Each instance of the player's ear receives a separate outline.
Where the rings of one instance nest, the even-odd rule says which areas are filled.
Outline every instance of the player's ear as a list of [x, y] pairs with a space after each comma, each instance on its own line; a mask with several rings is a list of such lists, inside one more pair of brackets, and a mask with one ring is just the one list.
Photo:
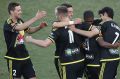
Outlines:
[[61, 19], [64, 17], [60, 14], [59, 16], [58, 14], [58, 18]]
[[103, 16], [107, 16], [109, 15], [105, 12]]
[[13, 11], [11, 9], [10, 14], [13, 14]]

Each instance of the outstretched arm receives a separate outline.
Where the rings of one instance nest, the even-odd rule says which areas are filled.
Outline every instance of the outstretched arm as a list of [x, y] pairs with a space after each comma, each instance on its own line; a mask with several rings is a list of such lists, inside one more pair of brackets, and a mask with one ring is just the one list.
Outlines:
[[109, 43], [105, 41], [104, 40], [102, 37], [100, 37], [96, 39], [99, 44], [101, 47], [110, 48], [118, 48], [120, 46], [120, 42], [117, 42], [114, 44]]
[[41, 23], [39, 24], [41, 25], [34, 27], [30, 27], [25, 31], [30, 34], [31, 34], [36, 32], [42, 29], [47, 26], [47, 23], [43, 22]]
[[93, 26], [91, 31], [87, 31], [79, 29], [78, 29], [73, 25], [72, 24], [69, 28], [71, 29], [69, 30], [73, 30], [72, 31], [84, 36], [88, 37], [89, 38], [90, 38], [98, 34], [99, 34], [99, 30], [94, 26]]
[[44, 17], [45, 15], [46, 17], [46, 12], [44, 11], [38, 11], [36, 15], [36, 16], [22, 24], [17, 25], [19, 24], [15, 24], [11, 25], [13, 26], [13, 29], [21, 31], [21, 30], [25, 30], [27, 28], [33, 23], [38, 20]]
[[52, 26], [54, 27], [52, 28], [58, 28], [70, 25], [77, 24], [79, 24], [83, 21], [79, 18], [78, 18], [73, 21], [60, 22], [54, 22]]
[[39, 40], [35, 39], [30, 36], [26, 36], [25, 41], [26, 39], [26, 42], [32, 43], [38, 46], [46, 48], [47, 47], [52, 44], [52, 41], [49, 39], [43, 40]]

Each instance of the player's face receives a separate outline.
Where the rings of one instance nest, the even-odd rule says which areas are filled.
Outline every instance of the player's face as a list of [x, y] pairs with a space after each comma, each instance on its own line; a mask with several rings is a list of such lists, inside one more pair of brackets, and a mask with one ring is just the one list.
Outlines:
[[22, 13], [21, 6], [16, 6], [14, 11], [11, 12], [12, 15], [16, 18], [20, 18]]
[[105, 20], [105, 16], [102, 14], [100, 14], [100, 18], [104, 21]]
[[68, 12], [69, 19], [70, 18], [72, 18], [73, 14], [73, 9], [74, 8], [71, 7], [67, 8]]
[[104, 21], [105, 21], [109, 18], [107, 13], [103, 13], [105, 14], [100, 14], [101, 19]]
[[93, 17], [89, 17], [91, 18], [87, 18], [85, 21], [90, 24], [94, 23], [93, 22]]

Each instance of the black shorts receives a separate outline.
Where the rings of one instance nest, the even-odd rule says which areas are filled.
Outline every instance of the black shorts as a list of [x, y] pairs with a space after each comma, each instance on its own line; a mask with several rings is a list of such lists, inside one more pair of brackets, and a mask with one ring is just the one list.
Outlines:
[[11, 60], [7, 59], [7, 62], [9, 74], [10, 79], [19, 78], [21, 78], [22, 75], [24, 78], [24, 79], [28, 79], [31, 78], [36, 77], [35, 72], [33, 66], [33, 65], [30, 59], [24, 60]]
[[119, 60], [116, 60], [112, 61], [107, 61], [101, 62], [101, 68], [100, 72], [99, 79], [115, 79], [115, 77], [117, 73], [117, 69], [119, 64]]
[[61, 67], [62, 71], [62, 79], [73, 79], [82, 78], [84, 71], [84, 61], [81, 62], [67, 65], [61, 65], [62, 69]]
[[100, 55], [98, 54], [95, 55], [91, 54], [86, 54], [85, 58], [86, 56], [85, 60], [86, 66], [96, 67], [100, 67]]
[[[99, 53], [94, 55], [93, 54], [90, 54], [90, 53], [92, 53], [92, 52], [87, 52], [87, 54], [86, 54], [86, 59], [85, 59], [86, 69], [85, 69], [85, 76], [87, 79], [99, 79], [99, 73], [100, 73], [100, 54]], [[89, 54], [88, 54], [89, 53]]]
[[86, 79], [99, 79], [100, 67], [101, 66], [97, 67], [87, 66], [85, 70], [85, 75]]

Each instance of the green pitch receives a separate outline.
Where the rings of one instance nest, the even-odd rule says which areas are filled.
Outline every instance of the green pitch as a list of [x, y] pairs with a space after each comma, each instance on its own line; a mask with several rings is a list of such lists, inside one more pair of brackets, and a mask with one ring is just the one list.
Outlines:
[[[47, 38], [48, 35], [52, 26], [51, 26], [53, 21], [55, 20], [54, 12], [54, 8], [58, 5], [62, 4], [60, 3], [68, 2], [72, 4], [74, 9], [74, 18], [81, 17], [82, 19], [82, 15], [85, 10], [89, 10], [89, 9], [94, 11], [96, 17], [100, 17], [97, 15], [97, 11], [103, 7], [108, 6], [112, 7], [113, 8], [115, 12], [115, 16], [114, 20], [119, 24], [120, 24], [120, 10], [119, 8], [120, 0], [0, 0], [0, 79], [8, 79], [8, 75], [6, 63], [5, 59], [3, 57], [5, 54], [6, 50], [6, 46], [3, 38], [3, 34], [2, 30], [3, 26], [5, 20], [9, 17], [7, 11], [7, 6], [10, 1], [13, 1], [20, 2], [23, 10], [23, 16], [22, 16], [24, 20], [27, 20], [33, 17], [37, 11], [39, 8], [39, 10], [43, 10], [47, 11], [47, 17], [39, 21], [38, 21], [31, 26], [35, 26], [37, 25], [41, 22], [43, 21], [47, 21], [49, 26], [32, 35], [35, 38], [43, 39]], [[53, 61], [54, 57], [54, 52], [55, 48], [54, 44], [47, 48], [41, 48], [31, 44], [27, 44], [27, 47], [30, 53], [31, 58], [33, 62], [35, 70], [36, 70], [37, 79], [58, 79], [58, 78]], [[120, 65], [119, 67], [117, 79], [120, 79]]]

